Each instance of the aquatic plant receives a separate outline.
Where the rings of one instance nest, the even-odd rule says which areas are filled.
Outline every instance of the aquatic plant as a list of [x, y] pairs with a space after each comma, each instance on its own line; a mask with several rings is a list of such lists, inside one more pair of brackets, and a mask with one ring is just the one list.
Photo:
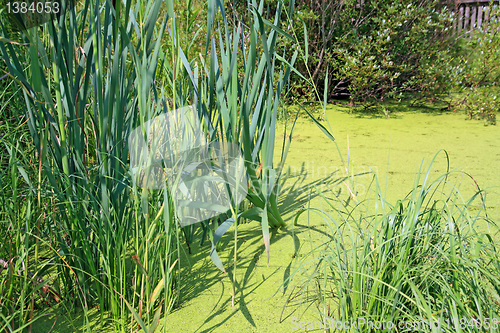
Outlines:
[[454, 173], [448, 171], [432, 181], [430, 177], [432, 162], [427, 171], [419, 170], [413, 187], [407, 197], [392, 205], [385, 202], [375, 174], [373, 178], [371, 195], [365, 200], [332, 200], [327, 193], [320, 193], [329, 210], [307, 208], [299, 214], [307, 212], [320, 215], [329, 230], [327, 243], [315, 244], [313, 251], [305, 253], [296, 271], [291, 274], [291, 281], [303, 281], [289, 297], [302, 296], [308, 306], [316, 305], [321, 325], [347, 323], [347, 328], [357, 332], [375, 332], [397, 328], [411, 330], [415, 332], [466, 332], [495, 331], [499, 324], [500, 294], [500, 263], [496, 239], [497, 227], [488, 217], [485, 207], [485, 192], [479, 189], [470, 199], [463, 198], [456, 183], [452, 181]]
[[[25, 270], [45, 279], [50, 276], [51, 283], [69, 308], [78, 305], [85, 313], [95, 306], [100, 309], [100, 326], [112, 322], [117, 331], [125, 331], [133, 317], [144, 328], [157, 326], [160, 315], [170, 312], [176, 298], [175, 279], [178, 262], [177, 233], [170, 196], [167, 189], [153, 190], [138, 188], [131, 180], [128, 168], [128, 136], [132, 129], [164, 110], [154, 84], [155, 72], [159, 58], [162, 37], [170, 17], [172, 2], [167, 0], [168, 14], [158, 21], [162, 1], [151, 0], [146, 2], [118, 1], [115, 6], [110, 2], [98, 3], [86, 1], [75, 8], [64, 8], [61, 15], [45, 25], [42, 33], [36, 26], [11, 37], [4, 26], [0, 50], [10, 76], [23, 90], [27, 123], [35, 150], [33, 158], [38, 167], [35, 174], [27, 175], [17, 163], [15, 151], [11, 149], [13, 173], [22, 175], [30, 194], [25, 211], [15, 211], [13, 218], [19, 225], [17, 231], [24, 243], [18, 251], [24, 256], [13, 257], [15, 265], [26, 264]], [[21, 325], [29, 321], [25, 314], [27, 304], [20, 304], [17, 322]], [[22, 283], [30, 284], [31, 277], [25, 273]], [[86, 316], [86, 330], [92, 330]], [[29, 65], [22, 61], [25, 57]]]

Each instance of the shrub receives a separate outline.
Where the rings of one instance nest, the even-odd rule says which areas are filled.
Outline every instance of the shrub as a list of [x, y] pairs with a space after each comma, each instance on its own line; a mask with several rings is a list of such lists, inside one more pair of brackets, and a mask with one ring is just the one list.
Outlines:
[[[453, 14], [437, 0], [416, 2], [411, 0], [397, 1], [366, 0], [360, 7], [358, 0], [336, 1], [322, 0], [320, 1], [295, 1], [296, 8], [293, 20], [289, 22], [286, 31], [302, 42], [302, 56], [297, 59], [296, 67], [301, 74], [292, 73], [290, 83], [291, 89], [294, 93], [289, 95], [296, 101], [307, 102], [323, 96], [326, 87], [328, 99], [350, 96], [352, 103], [368, 103], [376, 102], [408, 92], [414, 93], [418, 97], [430, 97], [446, 93], [452, 88], [449, 77], [454, 41], [448, 37], [448, 29], [451, 25]], [[318, 88], [318, 94], [311, 94], [309, 89], [304, 89], [303, 76]], [[268, 10], [273, 13], [278, 1], [266, 1]], [[292, 43], [284, 39], [279, 47], [283, 50], [293, 47]], [[325, 87], [325, 75], [331, 84]]]
[[498, 93], [498, 89], [494, 89], [495, 87], [484, 86], [476, 88], [467, 98], [465, 104], [466, 112], [470, 119], [483, 119], [486, 125], [490, 124], [495, 126], [496, 122], [496, 116], [500, 107], [500, 97]]
[[468, 90], [467, 96], [464, 100], [465, 110], [470, 119], [475, 118], [481, 118], [485, 120], [485, 124], [496, 124], [496, 115], [500, 107], [498, 94], [499, 90], [498, 84], [500, 77], [500, 6], [490, 3], [490, 19], [487, 25], [484, 25], [473, 32], [469, 38], [462, 38], [461, 43], [461, 51], [460, 56], [456, 59], [457, 67], [460, 69], [455, 77], [461, 87]]
[[446, 84], [448, 77], [451, 39], [446, 36], [453, 14], [444, 7], [440, 7], [438, 1], [423, 1], [417, 3], [407, 0], [397, 2], [374, 1], [366, 2], [362, 11], [374, 14], [366, 14], [366, 22], [362, 30], [357, 31], [342, 39], [336, 49], [337, 61], [338, 79], [347, 78], [349, 85], [350, 98], [353, 103], [363, 103], [368, 104], [381, 101], [388, 98], [399, 97], [408, 92], [417, 97], [429, 97], [445, 93], [452, 87]]
[[461, 39], [461, 53], [458, 59], [458, 63], [462, 66], [462, 76], [461, 84], [466, 87], [474, 87], [486, 85], [493, 85], [499, 83], [500, 77], [500, 7], [497, 5], [490, 4], [490, 16], [492, 17], [487, 24], [475, 30], [470, 37]]

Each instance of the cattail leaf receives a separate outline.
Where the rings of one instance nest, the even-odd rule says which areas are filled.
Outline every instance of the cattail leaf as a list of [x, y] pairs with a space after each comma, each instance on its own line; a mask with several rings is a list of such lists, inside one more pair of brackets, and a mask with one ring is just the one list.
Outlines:
[[225, 233], [231, 226], [234, 222], [234, 218], [232, 217], [230, 218], [229, 218], [220, 225], [215, 232], [213, 238], [211, 250], [210, 255], [212, 261], [222, 272], [226, 273], [226, 271], [224, 267], [216, 250], [216, 244]]
[[160, 320], [162, 308], [161, 304], [156, 311], [154, 317], [153, 316], [153, 321], [149, 328], [149, 332], [153, 333], [157, 330]]
[[124, 297], [115, 290], [115, 291], [121, 298], [129, 310], [136, 321], [144, 332], [150, 332], [146, 326], [146, 325], [142, 319], [141, 318], [141, 317]]
[[[310, 81], [305, 78], [300, 72], [285, 59], [277, 54], [276, 53], [276, 58], [284, 63], [289, 66], [290, 69], [305, 81], [305, 82], [310, 83]], [[297, 56], [297, 51], [295, 51], [294, 56], [295, 59]]]
[[164, 278], [162, 278], [154, 289], [150, 296], [149, 301], [149, 309], [151, 309], [151, 308], [156, 301], [160, 295], [160, 294], [163, 289], [165, 284], [164, 282]]
[[302, 19], [303, 26], [304, 40], [305, 54], [305, 58], [304, 60], [305, 64], [308, 64], [308, 58], [309, 54], [308, 49], [309, 49], [308, 44], [308, 37], [306, 25], [304, 21]]
[[261, 215], [263, 212], [263, 210], [259, 207], [253, 207], [241, 213], [241, 217], [249, 219], [256, 221], [261, 222]]
[[330, 140], [335, 141], [335, 139], [331, 133], [314, 117], [311, 113], [304, 108], [304, 110], [310, 118], [323, 132]]
[[29, 46], [31, 61], [31, 71], [33, 83], [33, 88], [37, 91], [41, 91], [41, 73], [40, 64], [38, 60], [38, 49], [37, 45], [39, 41], [35, 39], [34, 43], [30, 43], [30, 48]]
[[324, 87], [323, 105], [323, 110], [325, 111], [326, 109], [328, 93], [328, 86], [329, 80], [328, 71], [329, 69], [327, 65], [327, 67], [325, 76]]
[[287, 33], [282, 29], [268, 20], [263, 18], [263, 23], [268, 26], [271, 27], [272, 30], [276, 31], [283, 36], [291, 41], [294, 41], [294, 39], [291, 35]]
[[173, 0], [166, 0], [167, 12], [169, 16], [169, 17], [174, 18], [175, 16], [173, 4]]
[[267, 208], [267, 204], [266, 204], [262, 214], [262, 225], [263, 239], [267, 256], [267, 267], [269, 267], [270, 251], [270, 241], [269, 228], [268, 215]]

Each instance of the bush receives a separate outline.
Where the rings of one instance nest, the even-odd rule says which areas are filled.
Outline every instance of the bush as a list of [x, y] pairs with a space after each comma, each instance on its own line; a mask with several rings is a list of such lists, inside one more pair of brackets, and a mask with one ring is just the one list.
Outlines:
[[477, 118], [484, 119], [485, 124], [496, 124], [496, 115], [500, 107], [498, 83], [500, 79], [500, 7], [497, 5], [490, 4], [490, 17], [494, 17], [488, 23], [475, 31], [469, 38], [465, 38], [461, 40], [461, 52], [456, 61], [458, 70], [455, 78], [460, 86], [468, 90], [468, 94], [464, 100], [465, 110], [470, 119]]
[[346, 77], [349, 82], [349, 89], [351, 102], [369, 104], [389, 98], [399, 97], [406, 93], [410, 93], [414, 96], [431, 98], [448, 92], [451, 87], [448, 83], [449, 66], [453, 42], [447, 35], [448, 28], [451, 24], [452, 13], [444, 7], [440, 7], [438, 1], [416, 2], [408, 0], [398, 2], [374, 1], [366, 2], [362, 11], [374, 14], [366, 14], [366, 22], [363, 30], [356, 32], [341, 40], [336, 50], [338, 81]]
[[498, 95], [498, 91], [495, 90], [494, 87], [484, 86], [486, 87], [478, 87], [470, 94], [466, 100], [465, 106], [466, 112], [470, 119], [483, 119], [486, 125], [490, 124], [495, 126], [496, 122], [496, 115], [500, 107], [500, 99]]
[[491, 16], [496, 18], [490, 20], [487, 25], [477, 29], [469, 38], [462, 38], [461, 53], [458, 61], [463, 69], [462, 72], [461, 84], [466, 87], [474, 87], [488, 85], [494, 85], [498, 83], [500, 79], [500, 17], [500, 8], [498, 5], [490, 6], [491, 10]]
[[[366, 0], [361, 7], [358, 0], [334, 1], [329, 0], [313, 1], [295, 1], [296, 8], [293, 19], [286, 29], [297, 40], [302, 42], [303, 52], [296, 64], [296, 69], [319, 89], [317, 94], [310, 93], [310, 89], [305, 88], [303, 78], [294, 72], [291, 77], [290, 87], [294, 101], [307, 102], [324, 96], [325, 76], [328, 76], [327, 99], [350, 97], [352, 103], [373, 103], [408, 92], [412, 93], [418, 97], [430, 97], [447, 93], [452, 87], [449, 77], [454, 41], [448, 37], [448, 30], [452, 23], [453, 13], [445, 7], [437, 0], [417, 2], [410, 0], [396, 2], [385, 0]], [[274, 13], [278, 0], [264, 1], [269, 13]], [[291, 41], [284, 40], [279, 46], [283, 51], [293, 46]]]

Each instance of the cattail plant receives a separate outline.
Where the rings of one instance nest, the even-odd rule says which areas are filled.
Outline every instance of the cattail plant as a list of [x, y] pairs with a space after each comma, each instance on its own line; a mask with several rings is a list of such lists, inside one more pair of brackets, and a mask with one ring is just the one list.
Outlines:
[[[292, 17], [293, 1], [286, 9], [280, 1], [273, 20], [269, 21], [264, 14], [264, 1], [247, 3], [251, 26], [229, 26], [223, 1], [207, 2], [207, 37], [204, 53], [188, 60], [192, 43], [182, 46], [172, 1], [150, 0], [145, 2], [128, 0], [98, 3], [87, 0], [73, 7], [63, 7], [61, 14], [45, 24], [42, 32], [35, 26], [10, 37], [10, 30], [3, 26], [0, 48], [8, 76], [21, 88], [25, 102], [23, 106], [37, 167], [28, 175], [15, 159], [15, 150], [11, 150], [10, 169], [13, 175], [21, 174], [30, 190], [30, 198], [36, 198], [36, 213], [22, 233], [23, 262], [31, 263], [31, 250], [42, 245], [48, 264], [40, 271], [29, 265], [23, 272], [36, 272], [41, 275], [23, 279], [26, 286], [50, 274], [52, 286], [65, 305], [80, 307], [86, 314], [98, 306], [101, 326], [111, 323], [117, 331], [139, 328], [145, 331], [153, 331], [158, 327], [161, 316], [169, 313], [178, 297], [179, 237], [179, 222], [188, 239], [193, 237], [193, 224], [183, 227], [183, 209], [196, 206], [222, 212], [222, 205], [189, 202], [176, 191], [187, 184], [184, 175], [195, 171], [191, 164], [178, 161], [173, 166], [165, 159], [156, 160], [155, 152], [146, 158], [148, 167], [154, 166], [159, 172], [177, 170], [152, 186], [143, 186], [141, 172], [131, 167], [136, 156], [131, 150], [135, 142], [150, 143], [151, 125], [166, 115], [192, 105], [202, 130], [201, 142], [206, 144], [210, 162], [202, 165], [215, 173], [206, 180], [221, 178], [228, 184], [227, 211], [216, 219], [201, 220], [206, 232], [209, 220], [220, 220], [211, 236], [213, 261], [221, 270], [226, 271], [216, 251], [217, 242], [232, 225], [236, 241], [238, 220], [244, 218], [260, 221], [269, 263], [270, 229], [286, 226], [277, 207], [281, 174], [292, 135], [285, 136], [279, 161], [275, 160], [276, 123], [281, 98], [300, 50], [277, 51], [279, 38], [295, 39], [281, 28], [282, 17]], [[237, 253], [235, 244], [232, 281], [234, 302]], [[23, 305], [19, 314], [20, 322], [27, 321]], [[239, 204], [243, 193], [252, 206]], [[233, 168], [232, 181], [228, 178], [224, 168]], [[243, 168], [233, 166], [232, 162], [241, 158]], [[93, 330], [85, 315], [86, 331]], [[44, 220], [33, 228], [37, 217]], [[29, 200], [25, 210], [33, 209]], [[156, 77], [163, 78], [159, 86]], [[313, 118], [323, 131], [328, 132]]]
[[[118, 1], [114, 7], [111, 2], [98, 3], [86, 1], [75, 8], [63, 8], [63, 14], [44, 25], [44, 34], [37, 27], [21, 32], [22, 48], [11, 38], [1, 39], [0, 50], [9, 74], [23, 89], [26, 117], [43, 176], [39, 178], [38, 190], [49, 189], [51, 194], [42, 193], [40, 205], [49, 205], [45, 225], [58, 275], [56, 282], [66, 303], [79, 305], [86, 311], [95, 306], [99, 306], [102, 326], [109, 317], [117, 330], [124, 331], [133, 322], [137, 321], [145, 328], [157, 325], [159, 316], [168, 312], [172, 307], [176, 297], [174, 281], [178, 262], [177, 230], [168, 190], [151, 190], [138, 188], [131, 180], [128, 164], [128, 136], [132, 130], [157, 114], [165, 111], [161, 103], [162, 98], [153, 84], [160, 53], [161, 42], [168, 20], [173, 16], [172, 1], [167, 1], [167, 16], [159, 17], [162, 1], [151, 0], [146, 2]], [[28, 54], [29, 68], [20, 60], [24, 54]], [[3, 27], [3, 34], [7, 37], [7, 30]]]
[[[247, 217], [261, 222], [266, 249], [269, 253], [269, 228], [286, 226], [277, 208], [277, 198], [279, 194], [279, 178], [286, 155], [287, 146], [283, 147], [281, 160], [276, 164], [274, 160], [276, 119], [281, 96], [297, 56], [297, 50], [291, 55], [284, 54], [280, 57], [276, 49], [278, 38], [292, 38], [280, 28], [282, 12], [281, 2], [273, 22], [263, 19], [263, 6], [255, 1], [249, 3], [249, 13], [253, 18], [246, 35], [241, 26], [229, 27], [223, 2], [208, 1], [207, 36], [205, 53], [197, 59], [188, 60], [183, 49], [178, 43], [178, 38], [172, 38], [169, 54], [175, 61], [168, 62], [177, 66], [165, 66], [165, 75], [175, 98], [173, 102], [176, 106], [182, 106], [189, 102], [195, 106], [204, 125], [207, 141], [211, 142], [220, 141], [231, 143], [241, 148], [249, 181], [249, 192], [247, 198], [254, 205], [251, 209], [241, 213]], [[218, 267], [223, 269], [217, 255], [213, 257]], [[188, 79], [179, 81], [185, 84], [177, 84], [179, 75]], [[239, 214], [229, 217], [235, 223]], [[243, 63], [243, 69], [239, 71], [237, 67], [239, 63]], [[176, 34], [175, 28], [171, 33]]]

